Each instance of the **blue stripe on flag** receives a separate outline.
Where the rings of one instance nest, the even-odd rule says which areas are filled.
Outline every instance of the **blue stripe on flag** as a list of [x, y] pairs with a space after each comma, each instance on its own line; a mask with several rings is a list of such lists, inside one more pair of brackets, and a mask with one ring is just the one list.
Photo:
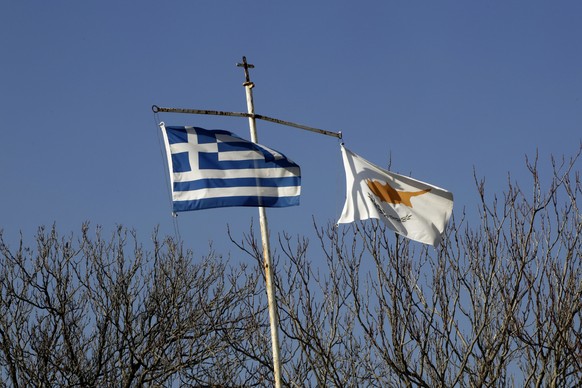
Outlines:
[[268, 197], [246, 196], [228, 196], [230, 197], [209, 198], [197, 200], [185, 201], [173, 201], [173, 212], [196, 210], [224, 207], [240, 206], [255, 207], [261, 206], [264, 207], [286, 207], [299, 205], [299, 196], [285, 197]]
[[274, 161], [276, 157], [272, 153], [257, 144], [246, 141], [243, 142], [220, 142], [216, 145], [218, 145], [218, 151], [221, 152], [237, 151], [246, 150], [250, 150], [258, 152], [264, 156], [266, 162]]
[[231, 132], [224, 130], [208, 130], [203, 128], [197, 127], [193, 127], [197, 136], [198, 144], [204, 144], [215, 143], [217, 142], [216, 135], [219, 134], [231, 136], [242, 140], [246, 142], [249, 142], [241, 138]]
[[217, 153], [199, 152], [199, 168], [202, 170], [225, 170], [248, 169], [286, 168], [299, 167], [294, 163], [285, 158], [276, 160], [269, 161], [257, 159], [243, 160], [227, 160], [223, 161], [219, 160], [219, 154]]
[[174, 191], [187, 191], [203, 189], [218, 188], [241, 187], [287, 187], [300, 186], [301, 182], [300, 177], [284, 177], [282, 178], [221, 178], [201, 179], [192, 181], [180, 182], [174, 182]]

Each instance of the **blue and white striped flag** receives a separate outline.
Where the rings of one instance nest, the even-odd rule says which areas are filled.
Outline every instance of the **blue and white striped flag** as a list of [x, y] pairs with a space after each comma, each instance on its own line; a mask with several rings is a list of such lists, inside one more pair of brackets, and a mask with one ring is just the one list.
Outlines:
[[162, 122], [161, 127], [165, 142], [172, 188], [173, 209], [175, 212], [233, 206], [245, 206], [282, 207], [298, 205], [301, 187], [300, 167], [279, 152], [243, 139], [228, 131], [222, 130], [208, 130], [196, 127], [183, 127], [165, 126]]

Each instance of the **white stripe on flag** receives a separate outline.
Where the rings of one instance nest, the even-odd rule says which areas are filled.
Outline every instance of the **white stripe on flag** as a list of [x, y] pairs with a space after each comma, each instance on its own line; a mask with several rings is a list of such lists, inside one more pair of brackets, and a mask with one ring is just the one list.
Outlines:
[[299, 195], [300, 188], [296, 186], [292, 186], [290, 187], [264, 187], [260, 188], [256, 187], [244, 187], [222, 188], [209, 188], [178, 192], [174, 192], [174, 200], [178, 200], [182, 201], [187, 200], [197, 200], [205, 198], [214, 198], [234, 196], [260, 196], [271, 197], [294, 196]]
[[274, 168], [272, 169], [261, 169], [259, 174], [256, 169], [243, 169], [237, 170], [233, 169], [229, 170], [216, 169], [212, 170], [202, 170], [179, 173], [174, 173], [174, 177], [177, 182], [182, 182], [193, 181], [199, 179], [209, 179], [216, 178], [220, 179], [225, 178], [250, 178], [273, 177], [291, 177], [300, 175], [300, 168], [294, 168], [288, 169], [282, 172], [280, 168]]

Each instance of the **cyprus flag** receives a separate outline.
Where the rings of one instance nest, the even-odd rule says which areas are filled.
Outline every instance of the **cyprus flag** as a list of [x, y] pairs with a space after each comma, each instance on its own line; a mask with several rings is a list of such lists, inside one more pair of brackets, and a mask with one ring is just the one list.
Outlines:
[[452, 213], [453, 203], [453, 197], [452, 193], [432, 185], [379, 168], [356, 154], [348, 150], [342, 144], [341, 148], [346, 176], [346, 201], [338, 223], [349, 223], [374, 218], [383, 220], [390, 229], [410, 239], [435, 246], [439, 244], [446, 225]]

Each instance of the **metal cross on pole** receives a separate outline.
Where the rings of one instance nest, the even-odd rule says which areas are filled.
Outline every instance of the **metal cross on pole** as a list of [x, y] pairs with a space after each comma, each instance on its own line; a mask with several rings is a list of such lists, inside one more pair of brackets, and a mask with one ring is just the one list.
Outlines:
[[237, 63], [238, 68], [239, 67], [243, 67], [244, 68], [245, 78], [245, 82], [242, 86], [247, 86], [247, 84], [251, 85], [251, 89], [254, 85], [250, 80], [250, 77], [248, 69], [254, 68], [254, 65], [250, 64], [247, 63], [246, 56], [243, 56], [242, 61], [242, 63]]
[[[261, 231], [263, 254], [263, 264], [265, 275], [266, 289], [268, 301], [268, 309], [269, 313], [272, 348], [275, 387], [281, 388], [281, 367], [280, 354], [278, 313], [277, 304], [273, 280], [273, 266], [271, 257], [268, 226], [265, 207], [259, 207], [260, 227]], [[246, 57], [242, 57], [243, 62], [236, 65], [244, 68], [245, 76], [245, 83], [242, 85], [245, 86], [248, 112], [250, 114], [249, 119], [251, 142], [258, 143], [254, 113], [254, 107], [252, 91], [254, 84], [250, 81], [249, 68], [254, 68], [254, 65], [247, 63]]]

